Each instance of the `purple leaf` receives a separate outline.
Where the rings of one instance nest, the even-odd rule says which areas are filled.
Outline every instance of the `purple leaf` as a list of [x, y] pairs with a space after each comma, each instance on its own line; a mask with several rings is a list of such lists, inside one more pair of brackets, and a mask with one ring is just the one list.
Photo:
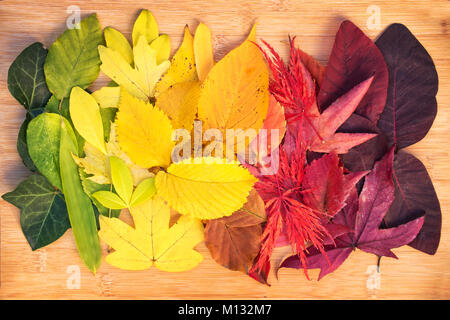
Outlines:
[[318, 96], [318, 103], [322, 110], [326, 109], [331, 103], [362, 81], [372, 76], [375, 76], [371, 87], [358, 106], [356, 113], [365, 117], [376, 123], [386, 103], [386, 98], [388, 82], [388, 73], [386, 64], [380, 51], [374, 43], [359, 28], [349, 21], [344, 21], [341, 25], [336, 35], [334, 46], [332, 50]]
[[388, 138], [390, 144], [395, 144], [399, 150], [420, 141], [428, 132], [435, 118], [437, 110], [436, 95], [438, 88], [438, 76], [432, 59], [425, 49], [409, 30], [403, 24], [391, 24], [384, 32], [376, 42], [384, 57], [389, 71], [389, 85], [386, 105], [377, 125]]
[[423, 226], [416, 238], [410, 245], [419, 250], [429, 254], [434, 254], [439, 246], [442, 221], [440, 205], [431, 180], [424, 165], [416, 158], [412, 155], [402, 151], [400, 151], [396, 156], [394, 163], [395, 198], [390, 209], [384, 219], [386, 226], [391, 227], [405, 223], [425, 213], [425, 221]]

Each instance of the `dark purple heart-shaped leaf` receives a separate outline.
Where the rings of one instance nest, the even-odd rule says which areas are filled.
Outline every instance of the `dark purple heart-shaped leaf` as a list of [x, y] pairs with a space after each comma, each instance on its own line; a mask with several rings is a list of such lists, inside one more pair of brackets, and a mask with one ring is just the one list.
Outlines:
[[436, 95], [438, 88], [438, 76], [432, 59], [425, 49], [409, 30], [403, 24], [391, 24], [384, 32], [376, 42], [383, 55], [389, 70], [389, 83], [387, 100], [385, 108], [377, 125], [388, 138], [390, 144], [395, 144], [399, 150], [420, 141], [428, 132], [435, 118], [437, 110]]
[[402, 151], [400, 151], [396, 156], [394, 163], [395, 198], [388, 212], [384, 218], [384, 221], [387, 227], [394, 227], [415, 219], [425, 213], [424, 225], [414, 241], [410, 243], [411, 246], [423, 252], [430, 254], [434, 254], [439, 246], [442, 220], [441, 215], [440, 205], [431, 180], [422, 162], [412, 155]]
[[371, 120], [376, 123], [385, 106], [388, 83], [388, 73], [386, 64], [380, 51], [374, 43], [355, 25], [349, 21], [344, 21], [341, 25], [336, 35], [334, 46], [332, 50], [318, 96], [318, 104], [322, 110], [326, 109], [331, 103], [355, 86], [365, 80], [374, 75], [375, 76], [371, 85], [355, 112]]

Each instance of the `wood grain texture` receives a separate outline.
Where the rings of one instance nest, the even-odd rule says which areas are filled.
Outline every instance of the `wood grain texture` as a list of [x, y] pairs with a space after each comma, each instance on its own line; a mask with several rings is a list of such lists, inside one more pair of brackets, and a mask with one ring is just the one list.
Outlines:
[[[272, 287], [264, 286], [241, 274], [224, 269], [213, 261], [203, 243], [198, 247], [206, 259], [192, 271], [181, 273], [164, 273], [155, 268], [139, 272], [121, 271], [104, 263], [95, 277], [83, 265], [78, 255], [71, 231], [49, 247], [32, 252], [23, 236], [19, 223], [19, 210], [0, 200], [1, 271], [0, 299], [34, 298], [77, 299], [127, 298], [140, 299], [201, 298], [205, 299], [272, 298], [305, 299], [417, 299], [450, 299], [450, 219], [450, 169], [448, 145], [450, 126], [450, 1], [433, 1], [293, 1], [286, 0], [246, 1], [159, 1], [125, 1], [99, 0], [74, 2], [81, 7], [83, 16], [96, 11], [103, 27], [114, 26], [130, 38], [133, 22], [141, 8], [147, 8], [154, 14], [162, 31], [171, 37], [172, 48], [177, 48], [181, 40], [184, 25], [188, 24], [193, 32], [199, 21], [206, 23], [212, 30], [217, 59], [243, 39], [254, 21], [258, 21], [257, 36], [266, 40], [285, 55], [287, 54], [286, 35], [297, 35], [298, 42], [304, 50], [325, 63], [331, 50], [335, 34], [342, 20], [349, 18], [373, 39], [392, 22], [402, 22], [415, 34], [433, 58], [439, 75], [438, 115], [426, 139], [407, 149], [422, 160], [430, 173], [442, 206], [443, 224], [441, 244], [435, 256], [429, 256], [407, 247], [395, 250], [400, 260], [383, 258], [381, 266], [381, 289], [367, 289], [368, 267], [376, 264], [376, 257], [359, 251], [353, 253], [339, 270], [319, 282], [306, 280], [299, 270], [281, 270], [278, 280], [271, 278]], [[0, 6], [0, 194], [10, 191], [29, 174], [21, 162], [15, 148], [18, 131], [25, 114], [24, 110], [9, 93], [7, 87], [7, 71], [14, 58], [27, 46], [35, 41], [42, 41], [47, 48], [66, 27], [67, 8], [73, 1], [54, 1], [2, 0]], [[381, 11], [381, 30], [368, 30], [367, 21], [370, 15], [367, 10], [370, 5], [377, 5]], [[81, 274], [80, 289], [70, 289], [70, 271], [79, 266]], [[106, 82], [103, 75], [95, 86]]]

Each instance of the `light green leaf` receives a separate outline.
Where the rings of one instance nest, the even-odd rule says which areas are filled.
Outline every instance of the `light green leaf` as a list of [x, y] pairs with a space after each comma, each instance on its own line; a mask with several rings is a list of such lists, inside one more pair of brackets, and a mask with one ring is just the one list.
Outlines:
[[96, 13], [80, 21], [79, 28], [67, 29], [52, 45], [49, 50], [44, 66], [45, 76], [47, 85], [52, 93], [60, 100], [69, 96], [70, 92], [73, 87], [78, 86], [84, 89], [88, 87], [98, 76], [100, 68], [100, 61], [97, 47], [103, 43], [102, 32]]
[[109, 157], [111, 172], [111, 177], [113, 185], [117, 193], [122, 199], [126, 203], [127, 207], [130, 203], [133, 190], [133, 179], [130, 171], [127, 166], [125, 162], [116, 156]]
[[136, 206], [143, 203], [144, 202], [149, 199], [154, 195], [156, 191], [155, 182], [155, 178], [150, 178], [143, 180], [136, 188], [132, 196], [131, 201], [131, 206]]
[[93, 194], [93, 197], [98, 201], [105, 207], [112, 209], [122, 209], [127, 207], [127, 204], [116, 194], [112, 192], [108, 191], [98, 191]]

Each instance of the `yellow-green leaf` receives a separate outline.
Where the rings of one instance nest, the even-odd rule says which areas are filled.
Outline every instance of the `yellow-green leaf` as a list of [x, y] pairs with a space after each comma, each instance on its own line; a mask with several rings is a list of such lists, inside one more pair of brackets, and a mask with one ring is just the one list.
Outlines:
[[121, 54], [121, 55], [129, 64], [133, 64], [133, 52], [131, 47], [127, 39], [122, 33], [115, 29], [111, 27], [104, 28], [104, 35], [107, 47], [108, 47]]
[[131, 197], [133, 193], [133, 179], [131, 174], [127, 166], [124, 161], [119, 158], [115, 156], [109, 158], [110, 163], [111, 177], [113, 185], [117, 193], [124, 202], [129, 205], [131, 201]]
[[155, 166], [167, 167], [171, 161], [171, 153], [174, 146], [172, 139], [172, 126], [168, 117], [159, 109], [141, 100], [136, 99], [123, 89], [116, 120], [117, 126], [118, 140], [121, 148], [125, 151], [132, 161], [143, 168], [149, 168]]
[[187, 26], [185, 28], [183, 41], [181, 45], [177, 51], [172, 58], [170, 67], [169, 69], [158, 83], [155, 90], [155, 95], [157, 96], [164, 91], [175, 84], [187, 81], [199, 80], [198, 79], [196, 71], [193, 44], [193, 38]]
[[132, 34], [133, 46], [136, 46], [139, 40], [139, 38], [143, 35], [146, 39], [148, 43], [152, 42], [153, 40], [157, 38], [159, 34], [158, 25], [154, 17], [148, 10], [144, 9], [139, 15], [134, 24]]
[[116, 86], [117, 87], [103, 87], [100, 89], [95, 91], [91, 94], [101, 108], [118, 108], [118, 106], [120, 98], [120, 87]]
[[195, 33], [194, 40], [194, 50], [196, 66], [198, 77], [201, 82], [205, 79], [210, 70], [214, 65], [215, 62], [213, 53], [212, 40], [210, 29], [202, 23], [200, 23], [197, 28]]
[[138, 185], [133, 193], [131, 200], [131, 206], [136, 206], [146, 201], [152, 197], [155, 194], [156, 190], [155, 183], [155, 179], [153, 178], [149, 178], [144, 180]]
[[257, 132], [262, 126], [267, 113], [269, 94], [268, 90], [269, 76], [268, 68], [258, 47], [249, 40], [253, 38], [253, 29], [250, 36], [238, 47], [230, 52], [211, 69], [203, 83], [198, 106], [198, 118], [203, 121], [203, 129], [217, 128], [222, 131], [225, 138], [227, 129], [244, 130], [253, 129]]
[[235, 211], [241, 208], [246, 201], [246, 199], [256, 180], [247, 169], [234, 162], [228, 162], [212, 157], [200, 159], [187, 159], [181, 162], [172, 164], [166, 171], [159, 171], [155, 179], [157, 194], [161, 196], [175, 210], [181, 214], [189, 215], [201, 219], [214, 219], [230, 215]]
[[74, 87], [71, 92], [70, 97], [70, 116], [76, 130], [87, 142], [98, 149], [103, 153], [106, 154], [103, 126], [102, 120], [99, 107], [95, 99], [88, 93], [79, 87]]
[[169, 36], [165, 34], [162, 34], [157, 38], [150, 43], [150, 47], [156, 51], [157, 55], [157, 64], [160, 64], [165, 61], [169, 59], [171, 49]]
[[148, 269], [153, 265], [162, 271], [177, 272], [190, 270], [199, 264], [204, 257], [193, 248], [204, 239], [203, 225], [199, 220], [186, 216], [181, 216], [173, 226], [169, 228], [170, 216], [170, 209], [158, 196], [130, 209], [135, 228], [116, 218], [99, 217], [100, 227], [99, 235], [101, 239], [111, 246], [116, 251], [106, 256], [106, 262], [121, 269], [132, 270], [141, 270]]
[[119, 210], [127, 207], [127, 204], [116, 194], [112, 192], [108, 191], [98, 191], [91, 195], [105, 207], [108, 208], [115, 210]]
[[189, 131], [192, 129], [194, 120], [197, 112], [197, 106], [200, 94], [200, 85], [198, 81], [188, 81], [186, 82], [178, 83], [169, 88], [161, 94], [159, 96], [156, 102], [155, 106], [163, 111], [168, 116], [172, 123], [173, 129], [183, 128]]

